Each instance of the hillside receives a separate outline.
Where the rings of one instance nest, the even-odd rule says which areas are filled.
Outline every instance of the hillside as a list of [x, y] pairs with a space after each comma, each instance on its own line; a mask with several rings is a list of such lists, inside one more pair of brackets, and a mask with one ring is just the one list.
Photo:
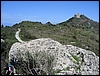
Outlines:
[[[45, 23], [47, 24], [43, 24], [40, 22], [24, 21], [23, 21], [19, 23], [14, 24], [13, 26], [9, 26], [3, 27], [3, 25], [1, 25], [1, 51], [2, 49], [1, 53], [1, 57], [4, 57], [7, 62], [9, 62], [8, 58], [9, 52], [13, 44], [20, 41], [21, 42], [26, 42], [37, 39], [44, 38], [48, 38], [53, 39], [53, 40], [58, 42], [62, 45], [67, 45], [65, 46], [72, 45], [70, 46], [72, 47], [66, 47], [66, 48], [64, 52], [67, 50], [67, 51], [72, 53], [76, 55], [75, 49], [74, 47], [75, 46], [78, 47], [81, 49], [85, 49], [88, 53], [88, 50], [94, 52], [98, 57], [99, 55], [99, 23], [94, 21], [91, 19], [90, 19], [84, 15], [77, 14], [75, 15], [71, 18], [63, 22], [57, 24], [53, 24], [49, 22]], [[49, 47], [50, 45], [50, 48], [46, 49], [44, 49], [49, 51], [48, 49], [55, 49], [51, 47], [53, 46], [48, 44]], [[95, 56], [94, 60], [95, 59], [93, 62], [97, 61]], [[87, 62], [85, 62], [88, 67], [88, 65], [87, 60], [85, 61]], [[88, 56], [87, 54], [85, 58], [86, 60]], [[5, 65], [4, 67], [3, 63], [1, 67], [3, 67], [4, 69]], [[82, 74], [86, 74], [85, 73], [83, 70]], [[72, 57], [75, 57], [77, 61], [77, 59], [76, 57], [72, 55]], [[40, 43], [36, 44], [36, 47], [38, 47], [37, 45]], [[91, 60], [88, 62], [91, 63]], [[61, 55], [59, 54], [59, 56], [63, 56]], [[96, 74], [95, 70], [94, 73], [95, 74]], [[73, 74], [77, 74], [79, 73], [75, 73]], [[48, 39], [47, 44], [49, 41]], [[90, 58], [88, 59], [91, 59], [91, 55]], [[41, 48], [43, 48], [42, 45]], [[72, 65], [71, 69], [73, 67]], [[88, 74], [90, 74], [89, 71]], [[15, 48], [16, 50], [16, 45]], [[76, 50], [79, 51], [81, 50]], [[97, 63], [99, 62], [96, 62], [96, 64]], [[74, 45], [73, 47], [72, 44], [73, 45]], [[63, 47], [62, 49], [64, 49]], [[93, 65], [95, 65], [94, 63]], [[61, 66], [60, 64], [59, 66]], [[85, 70], [87, 69], [83, 69]], [[63, 69], [62, 71], [64, 71]], [[22, 47], [23, 49], [23, 46]], [[59, 50], [60, 52], [60, 49]], [[85, 53], [84, 54], [85, 56]], [[90, 53], [89, 54], [90, 56]], [[92, 69], [93, 71], [93, 68]]]
[[[1, 55], [3, 55], [7, 56], [11, 46], [14, 43], [18, 41], [15, 38], [15, 34], [18, 28], [22, 29], [21, 30], [20, 34], [20, 38], [24, 41], [27, 41], [40, 38], [50, 38], [59, 42], [62, 44], [67, 45], [74, 45], [79, 47], [85, 49], [92, 51], [96, 53], [96, 55], [99, 55], [99, 23], [94, 21], [83, 15], [80, 15], [79, 19], [78, 17], [77, 19], [77, 15], [74, 16], [66, 21], [56, 24], [55, 25], [49, 22], [45, 23], [47, 24], [43, 24], [40, 22], [24, 21], [23, 21], [19, 23], [17, 23], [12, 26], [1, 27], [1, 39], [2, 39], [6, 42], [1, 44], [1, 48], [2, 52]], [[75, 42], [74, 44], [72, 43]]]

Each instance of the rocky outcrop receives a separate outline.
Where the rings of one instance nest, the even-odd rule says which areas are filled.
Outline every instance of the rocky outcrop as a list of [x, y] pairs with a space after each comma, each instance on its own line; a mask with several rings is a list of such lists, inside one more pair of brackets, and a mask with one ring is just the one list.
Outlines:
[[13, 44], [9, 52], [9, 61], [11, 61], [11, 59], [15, 60], [18, 56], [17, 54], [20, 50], [20, 54], [21, 52], [23, 56], [23, 60], [25, 60], [25, 56], [24, 56], [27, 51], [32, 54], [34, 54], [36, 52], [41, 52], [43, 51], [53, 56], [54, 56], [54, 64], [53, 69], [56, 70], [54, 71], [59, 70], [59, 72], [55, 72], [55, 75], [73, 75], [77, 74], [86, 75], [99, 75], [99, 57], [94, 54], [96, 53], [91, 52], [91, 51], [80, 48], [75, 46], [69, 45], [63, 45], [56, 41], [51, 39], [52, 38], [39, 38], [41, 39], [37, 39], [29, 41], [22, 43], [17, 42]]
[[80, 18], [80, 14], [78, 13], [79, 14], [75, 14], [74, 17], [79, 18]]

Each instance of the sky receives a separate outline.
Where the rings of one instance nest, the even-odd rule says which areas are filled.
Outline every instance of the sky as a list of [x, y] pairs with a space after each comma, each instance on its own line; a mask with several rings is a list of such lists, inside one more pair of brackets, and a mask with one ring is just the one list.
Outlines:
[[51, 22], [52, 24], [56, 24], [67, 20], [74, 16], [77, 13], [82, 14], [95, 21], [99, 22], [99, 1], [1, 1], [1, 24], [9, 26], [13, 26], [14, 24], [19, 23], [23, 21], [42, 22], [44, 24], [48, 22]]

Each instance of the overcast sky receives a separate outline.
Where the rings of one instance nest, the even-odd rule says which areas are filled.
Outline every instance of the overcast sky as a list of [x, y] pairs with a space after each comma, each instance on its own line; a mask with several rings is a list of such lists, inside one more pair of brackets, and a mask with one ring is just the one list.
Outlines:
[[11, 26], [17, 23], [20, 23], [22, 21], [32, 21], [36, 22], [34, 21], [42, 22], [44, 24], [49, 21], [54, 24], [59, 23], [65, 21], [74, 16], [74, 14], [78, 13], [83, 14], [89, 18], [95, 21], [99, 22], [99, 1], [1, 1], [1, 24], [5, 25], [9, 25]]

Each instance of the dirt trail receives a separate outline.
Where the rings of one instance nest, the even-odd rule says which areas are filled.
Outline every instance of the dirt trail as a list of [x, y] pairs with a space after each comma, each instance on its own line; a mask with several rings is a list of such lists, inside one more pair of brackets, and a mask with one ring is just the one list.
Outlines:
[[15, 35], [16, 39], [20, 42], [22, 43], [25, 42], [21, 40], [19, 36], [19, 32], [21, 31], [19, 27], [18, 30]]

